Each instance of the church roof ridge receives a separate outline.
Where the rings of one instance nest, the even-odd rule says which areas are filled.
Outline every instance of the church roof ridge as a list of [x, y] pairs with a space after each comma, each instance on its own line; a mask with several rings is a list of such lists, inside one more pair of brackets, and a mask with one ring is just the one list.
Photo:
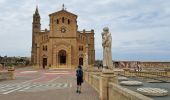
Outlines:
[[49, 16], [59, 13], [64, 12], [68, 13], [76, 17], [77, 17], [77, 15], [70, 12], [66, 10], [62, 9], [62, 10], [54, 12], [54, 13], [49, 14]]

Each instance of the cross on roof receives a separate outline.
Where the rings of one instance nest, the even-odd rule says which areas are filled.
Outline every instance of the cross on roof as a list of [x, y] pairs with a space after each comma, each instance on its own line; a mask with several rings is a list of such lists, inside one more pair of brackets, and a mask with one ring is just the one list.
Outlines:
[[62, 6], [62, 10], [66, 10], [64, 3]]

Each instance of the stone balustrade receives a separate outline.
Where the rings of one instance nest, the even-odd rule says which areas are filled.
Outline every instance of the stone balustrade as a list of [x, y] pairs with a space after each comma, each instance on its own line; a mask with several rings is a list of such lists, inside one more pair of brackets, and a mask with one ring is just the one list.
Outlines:
[[123, 87], [117, 84], [111, 83], [110, 81], [109, 86], [109, 100], [154, 100], [150, 98], [138, 93]]
[[135, 71], [125, 70], [124, 72], [118, 73], [123, 75], [126, 76], [131, 76], [131, 77], [135, 76], [148, 77], [154, 77], [163, 76], [161, 77], [166, 76], [170, 77], [170, 72], [165, 71], [161, 71], [157, 72], [156, 70], [156, 72], [142, 71]]
[[100, 90], [100, 83], [99, 85], [100, 81], [100, 77], [95, 75], [92, 75], [92, 83], [91, 83], [95, 90], [99, 92]]
[[143, 70], [151, 70], [149, 69], [154, 70], [158, 70], [167, 69], [168, 68], [169, 70], [170, 66], [170, 62], [156, 62], [152, 61], [148, 62], [142, 61], [115, 61], [115, 66], [118, 68], [127, 68], [125, 67], [132, 68], [137, 67], [137, 64], [141, 66]]
[[154, 100], [150, 98], [138, 93], [123, 87], [118, 84], [117, 81], [118, 81], [116, 77], [113, 73], [109, 73], [109, 72], [104, 73], [100, 71], [96, 72], [91, 70], [92, 71], [84, 71], [84, 77], [85, 81], [91, 85], [99, 94], [100, 96], [100, 100]]

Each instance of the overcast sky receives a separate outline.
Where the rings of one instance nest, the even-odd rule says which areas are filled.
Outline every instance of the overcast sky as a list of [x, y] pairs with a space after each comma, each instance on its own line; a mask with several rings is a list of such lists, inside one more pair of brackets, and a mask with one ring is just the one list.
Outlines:
[[96, 59], [102, 59], [102, 55], [101, 34], [103, 27], [108, 26], [112, 35], [112, 52], [113, 60], [146, 60], [154, 61], [152, 60], [170, 61], [170, 0], [0, 0], [0, 55], [3, 56], [5, 55], [10, 56], [31, 56], [32, 28], [32, 17], [35, 10], [37, 4], [38, 6], [41, 17], [41, 21], [42, 29], [47, 28], [49, 29], [49, 14], [58, 11], [62, 9], [62, 4], [64, 3], [68, 11], [78, 15], [78, 19], [79, 31], [84, 29], [88, 30], [95, 29], [95, 41]]

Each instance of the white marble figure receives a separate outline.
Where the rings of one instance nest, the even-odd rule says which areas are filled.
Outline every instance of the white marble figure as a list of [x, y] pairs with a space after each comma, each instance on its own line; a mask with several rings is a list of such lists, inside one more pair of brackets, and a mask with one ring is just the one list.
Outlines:
[[113, 69], [112, 54], [111, 48], [112, 46], [112, 39], [110, 31], [109, 33], [109, 29], [110, 28], [107, 27], [103, 28], [102, 36], [102, 40], [103, 52], [103, 67], [107, 69], [108, 68], [109, 69]]

